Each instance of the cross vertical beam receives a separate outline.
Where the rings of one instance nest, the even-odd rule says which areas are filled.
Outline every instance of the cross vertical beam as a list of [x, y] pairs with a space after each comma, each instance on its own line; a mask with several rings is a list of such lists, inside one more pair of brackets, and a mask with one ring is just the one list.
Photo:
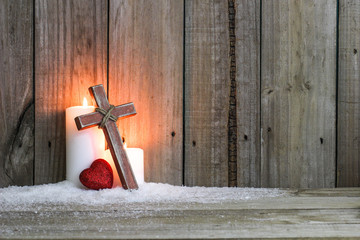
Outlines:
[[[138, 189], [138, 185], [134, 175], [122, 142], [121, 136], [115, 122], [110, 120], [108, 120], [103, 127], [103, 131], [116, 167], [121, 182], [124, 189]], [[110, 107], [103, 85], [100, 84], [89, 88], [90, 93], [94, 98], [98, 106], [103, 109], [107, 111]], [[79, 130], [86, 128], [82, 126], [82, 120], [86, 119], [89, 120], [89, 114], [85, 114], [74, 119]], [[126, 107], [131, 110], [131, 105], [132, 104], [133, 112], [129, 111], [123, 116], [131, 116], [136, 114], [135, 109], [132, 103], [131, 104], [121, 105], [122, 106]], [[90, 113], [95, 117], [99, 114]], [[88, 128], [91, 124], [87, 123]], [[94, 120], [95, 124], [99, 122]]]

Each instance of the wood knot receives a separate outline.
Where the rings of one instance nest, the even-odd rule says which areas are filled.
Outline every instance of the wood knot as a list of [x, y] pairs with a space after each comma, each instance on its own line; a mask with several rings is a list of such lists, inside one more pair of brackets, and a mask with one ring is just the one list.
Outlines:
[[287, 84], [286, 90], [290, 92], [292, 89], [292, 85], [288, 83]]
[[312, 89], [311, 88], [310, 82], [308, 81], [304, 83], [304, 87], [308, 90]]

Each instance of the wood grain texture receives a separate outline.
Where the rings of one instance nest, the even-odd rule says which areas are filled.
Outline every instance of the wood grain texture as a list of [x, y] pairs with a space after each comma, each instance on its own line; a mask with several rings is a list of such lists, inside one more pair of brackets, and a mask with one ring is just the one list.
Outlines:
[[168, 239], [259, 239], [305, 239], [333, 239], [360, 238], [359, 204], [360, 198], [360, 188], [347, 189], [292, 190], [279, 197], [247, 200], [233, 200], [225, 202], [221, 199], [210, 203], [198, 202], [128, 202], [125, 209], [122, 203], [107, 205], [62, 204], [52, 204], [46, 203], [35, 205], [21, 205], [14, 209], [5, 209], [0, 207], [0, 221], [2, 225], [0, 229], [0, 238], [9, 238], [16, 239], [23, 238], [32, 239], [49, 238], [64, 239], [153, 239], [157, 238]]
[[91, 99], [87, 87], [102, 83], [106, 89], [107, 83], [106, 79], [107, 51], [107, 2], [99, 0], [61, 1], [55, 1], [35, 0], [35, 7], [35, 53], [35, 90], [36, 94], [35, 101], [35, 184], [54, 182], [65, 179], [65, 108], [82, 105], [83, 98]]
[[33, 185], [34, 138], [34, 112], [33, 89], [33, 9], [32, 1], [21, 1], [1, 0], [0, 5], [0, 109], [0, 187], [4, 187], [10, 185]]
[[235, 2], [236, 10], [235, 26], [236, 42], [236, 57], [237, 69], [236, 73], [237, 89], [237, 124], [238, 130], [237, 177], [237, 182], [239, 187], [260, 187], [260, 165], [261, 161], [260, 156], [260, 0], [252, 1], [254, 0], [238, 0]]
[[35, 212], [31, 211], [25, 212], [7, 212], [1, 214], [4, 228], [1, 230], [3, 238], [52, 239], [55, 231], [57, 239], [158, 239], [161, 235], [161, 239], [191, 239], [195, 238], [202, 239], [265, 239], [358, 239], [360, 235], [358, 214], [360, 213], [358, 209], [320, 210], [316, 209], [276, 210], [239, 210], [233, 209], [228, 211], [214, 209], [183, 211], [175, 209], [168, 210], [139, 210], [135, 211], [122, 209], [118, 210], [98, 212], [95, 208], [87, 211], [69, 211], [63, 212], [45, 211]]
[[141, 147], [144, 151], [145, 181], [158, 182], [164, 182], [176, 185], [182, 185], [182, 131], [183, 92], [183, 1], [174, 0], [168, 1], [117, 1], [110, 1], [110, 26], [109, 85], [109, 95], [110, 103], [115, 105], [132, 101], [137, 111], [137, 116], [119, 122], [120, 132], [125, 139], [128, 147]]
[[212, 186], [228, 186], [228, 126], [229, 108], [230, 78], [228, 8], [228, 3], [225, 1], [215, 1], [207, 2], [196, 0], [198, 1], [185, 1], [185, 102], [185, 111], [184, 115], [185, 121], [185, 185]]
[[262, 49], [261, 124], [262, 128], [261, 163], [261, 183], [263, 187], [335, 187], [335, 128], [336, 64], [336, 1], [318, 0], [293, 0], [291, 1], [263, 1], [262, 12]]
[[338, 86], [338, 135], [337, 178], [337, 185], [340, 187], [360, 186], [360, 65], [360, 1], [347, 1], [341, 0], [339, 6], [339, 63]]

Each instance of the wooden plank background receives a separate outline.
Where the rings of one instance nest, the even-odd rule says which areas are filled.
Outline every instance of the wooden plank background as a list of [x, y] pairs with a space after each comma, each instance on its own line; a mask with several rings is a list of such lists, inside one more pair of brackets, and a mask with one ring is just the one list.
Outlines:
[[336, 1], [320, 0], [312, 1], [304, 0], [292, 0], [290, 1], [263, 1], [262, 11], [261, 102], [261, 125], [262, 129], [261, 160], [261, 185], [268, 187], [335, 187], [335, 132], [336, 78]]
[[120, 131], [129, 147], [141, 147], [144, 151], [145, 167], [145, 179], [157, 182], [165, 182], [177, 185], [182, 185], [182, 149], [183, 129], [182, 125], [183, 77], [182, 65], [183, 61], [183, 1], [176, 0], [166, 1], [120, 1], [110, 1], [109, 70], [109, 99], [111, 103], [117, 103], [134, 102], [138, 114], [134, 117], [119, 121]]
[[11, 185], [28, 185], [62, 181], [65, 177], [65, 108], [81, 104], [83, 96], [90, 100], [87, 87], [101, 83], [107, 88], [110, 102], [117, 104], [134, 101], [138, 116], [118, 122], [120, 129], [129, 147], [142, 147], [145, 151], [145, 180], [180, 185], [262, 187], [310, 187], [360, 186], [360, 97], [359, 64], [360, 4], [355, 0], [315, 0], [267, 1], [213, 0], [208, 2], [184, 0], [151, 1], [51, 0], [20, 1], [0, 0], [0, 101], [1, 131], [0, 152], [0, 187]]
[[360, 35], [360, 1], [345, 1], [341, 0], [339, 12], [339, 55], [338, 59], [339, 63], [338, 94], [338, 143], [337, 147], [338, 151], [338, 167], [337, 172], [338, 186], [360, 186], [360, 97]]
[[35, 0], [35, 141], [34, 184], [40, 184], [59, 181], [65, 178], [65, 108], [82, 105], [85, 96], [90, 103], [91, 98], [87, 87], [102, 83], [106, 89], [107, 83], [107, 9], [107, 2], [99, 0], [59, 1]]
[[236, 82], [237, 86], [236, 90], [237, 130], [237, 186], [244, 187], [261, 187], [260, 142], [261, 131], [260, 120], [260, 50], [261, 30], [260, 26], [261, 0], [245, 0], [235, 0], [235, 7], [236, 11], [235, 18], [235, 33], [236, 39], [235, 46], [236, 68]]
[[228, 129], [230, 78], [229, 71], [229, 42], [228, 9], [227, 4], [220, 0], [208, 2], [197, 0], [195, 1], [189, 0], [185, 2], [185, 99], [184, 114], [185, 122], [184, 126], [185, 130], [185, 139], [184, 143], [185, 151], [185, 160], [184, 164], [185, 170], [185, 185], [218, 186], [228, 186]]
[[31, 1], [23, 1], [0, 1], [0, 118], [0, 131], [1, 135], [0, 142], [0, 186], [15, 185], [33, 185], [34, 140], [34, 106], [33, 83], [33, 9]]

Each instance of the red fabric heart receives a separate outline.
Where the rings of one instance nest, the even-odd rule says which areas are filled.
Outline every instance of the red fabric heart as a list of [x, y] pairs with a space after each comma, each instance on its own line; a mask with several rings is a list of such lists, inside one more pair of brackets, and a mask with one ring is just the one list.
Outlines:
[[113, 173], [112, 169], [110, 165], [106, 160], [102, 159], [97, 159], [91, 164], [90, 168], [88, 168], [82, 171], [79, 177], [81, 183], [88, 188], [96, 190], [108, 188], [112, 188], [113, 182]]

